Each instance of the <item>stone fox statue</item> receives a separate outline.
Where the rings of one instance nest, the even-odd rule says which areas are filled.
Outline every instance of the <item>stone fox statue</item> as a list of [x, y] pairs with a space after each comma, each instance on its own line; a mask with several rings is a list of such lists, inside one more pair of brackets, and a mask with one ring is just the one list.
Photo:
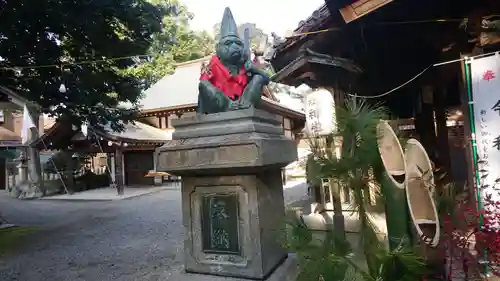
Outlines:
[[212, 57], [208, 65], [203, 69], [200, 77], [198, 103], [197, 112], [201, 114], [207, 114], [223, 112], [248, 108], [257, 106], [261, 99], [262, 88], [269, 83], [269, 77], [263, 70], [259, 68], [251, 61], [248, 34], [246, 31], [243, 40], [239, 38], [237, 27], [230, 9], [226, 7], [222, 20], [220, 38], [216, 47], [216, 55]]

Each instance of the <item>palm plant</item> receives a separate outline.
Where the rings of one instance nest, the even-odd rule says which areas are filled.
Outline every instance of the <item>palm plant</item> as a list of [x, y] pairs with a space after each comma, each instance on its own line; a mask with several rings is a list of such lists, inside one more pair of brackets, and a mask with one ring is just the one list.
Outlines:
[[356, 280], [369, 281], [414, 281], [421, 280], [425, 272], [425, 265], [424, 260], [413, 251], [402, 244], [398, 247], [390, 252], [380, 245], [377, 248], [373, 247], [370, 254], [373, 261], [372, 265], [377, 269], [373, 271], [367, 270], [360, 259], [352, 248], [349, 242], [335, 234], [333, 230], [327, 231], [323, 239], [315, 239], [313, 231], [309, 230], [300, 217], [293, 212], [287, 214], [287, 238], [282, 240], [287, 242], [286, 247], [291, 250], [297, 253], [297, 257], [300, 265], [300, 273], [295, 281], [352, 281]]
[[[292, 244], [288, 246], [297, 252], [304, 268], [298, 280], [319, 280], [320, 276], [326, 281], [347, 280], [419, 280], [424, 273], [424, 261], [410, 249], [402, 244], [388, 253], [382, 242], [377, 237], [378, 230], [374, 223], [370, 214], [371, 208], [370, 193], [380, 189], [378, 183], [383, 172], [383, 168], [378, 149], [377, 124], [387, 118], [385, 109], [379, 105], [371, 105], [363, 101], [353, 99], [347, 101], [344, 107], [336, 107], [336, 117], [337, 131], [324, 138], [311, 138], [309, 144], [314, 156], [315, 168], [310, 171], [316, 173], [313, 178], [328, 178], [331, 182], [335, 182], [339, 189], [349, 190], [352, 196], [351, 205], [351, 211], [358, 214], [360, 230], [359, 248], [362, 253], [362, 258], [354, 254], [352, 247], [345, 239], [343, 235], [338, 235], [335, 230], [327, 231], [325, 239], [321, 242], [315, 241], [311, 232], [307, 230], [300, 218], [288, 222]], [[342, 208], [338, 192], [334, 196], [335, 208]], [[341, 141], [340, 155], [335, 154], [334, 143]], [[358, 266], [363, 263], [367, 266]]]

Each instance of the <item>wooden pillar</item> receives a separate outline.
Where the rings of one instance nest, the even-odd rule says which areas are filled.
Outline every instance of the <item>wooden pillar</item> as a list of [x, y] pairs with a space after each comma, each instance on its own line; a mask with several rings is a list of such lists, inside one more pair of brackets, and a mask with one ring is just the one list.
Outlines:
[[433, 162], [436, 159], [435, 154], [436, 137], [435, 130], [435, 123], [433, 105], [433, 92], [434, 90], [432, 86], [424, 86], [421, 91], [418, 101], [420, 105], [420, 107], [416, 114], [415, 121], [415, 128], [420, 137], [420, 141], [424, 147], [430, 158]]
[[[345, 220], [343, 215], [342, 204], [341, 190], [342, 188], [337, 180], [330, 179], [332, 180], [329, 185], [331, 198], [334, 209], [334, 227], [336, 234], [345, 239]], [[345, 106], [345, 94], [337, 84], [335, 88], [331, 89], [327, 89], [333, 94], [334, 104], [336, 106]], [[334, 139], [327, 139], [325, 142], [326, 146], [333, 149], [337, 152], [336, 145], [342, 140]], [[346, 195], [349, 191], [343, 190]], [[338, 157], [342, 156], [337, 154], [336, 156]]]
[[450, 158], [450, 154], [447, 123], [446, 112], [446, 100], [447, 88], [446, 86], [434, 92], [434, 105], [436, 124], [437, 142], [437, 146], [436, 157], [438, 161], [435, 165], [440, 168], [447, 172], [451, 172]]
[[117, 148], [115, 152], [114, 163], [115, 161], [115, 182], [117, 189], [117, 191], [119, 195], [123, 195], [124, 191], [125, 182], [125, 178], [124, 161], [123, 152], [121, 148]]
[[[461, 90], [460, 97], [461, 108], [464, 115], [464, 128], [463, 126], [465, 138], [467, 139], [465, 149], [467, 162], [463, 164], [467, 165], [467, 186], [471, 186], [468, 190], [471, 200], [477, 201], [475, 191], [477, 187], [475, 188], [476, 185], [475, 174], [476, 167], [473, 158], [473, 151], [472, 144], [470, 140], [472, 136], [472, 125], [470, 120], [471, 116], [470, 116], [467, 84], [466, 69], [467, 66], [465, 60], [460, 63], [461, 69], [461, 73], [459, 81], [459, 89]], [[461, 54], [461, 59], [463, 59], [468, 55]], [[479, 202], [475, 202], [476, 204]]]
[[116, 172], [115, 161], [115, 157], [114, 153], [107, 153], [106, 158], [108, 171], [111, 181], [111, 185], [114, 186], [115, 186], [116, 180]]

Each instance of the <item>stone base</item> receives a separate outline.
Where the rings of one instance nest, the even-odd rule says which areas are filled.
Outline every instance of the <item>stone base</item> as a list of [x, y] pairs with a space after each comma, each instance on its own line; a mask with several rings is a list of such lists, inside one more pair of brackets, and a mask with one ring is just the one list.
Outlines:
[[[264, 280], [287, 256], [286, 252], [279, 244], [284, 215], [284, 205], [280, 169], [275, 169], [252, 175], [201, 177], [183, 177], [182, 191], [184, 227], [189, 233], [185, 238], [185, 268], [188, 272], [246, 278], [256, 280]], [[211, 208], [214, 203], [218, 206], [225, 206], [227, 238], [227, 249], [210, 248], [211, 241], [215, 237], [210, 234], [211, 225], [209, 216], [212, 211], [205, 208]]]
[[[277, 281], [295, 281], [299, 273], [299, 269], [297, 261], [295, 254], [289, 254], [287, 258], [265, 279], [254, 279], [254, 280]], [[184, 272], [178, 272], [180, 273], [170, 276], [168, 276], [172, 278], [167, 280], [184, 281], [247, 281], [250, 279], [244, 279], [235, 277], [217, 276], [212, 275], [196, 274]]]
[[[280, 120], [273, 114], [253, 109], [206, 115], [198, 115], [173, 122], [174, 130], [173, 139], [157, 150], [157, 170], [164, 171], [177, 176], [182, 176], [182, 191], [183, 225], [187, 232], [184, 243], [185, 255], [184, 267], [186, 272], [258, 280], [268, 280], [278, 266], [288, 259], [286, 250], [282, 248], [280, 241], [285, 212], [283, 195], [282, 168], [297, 159], [297, 150], [295, 142], [284, 135]], [[204, 280], [210, 280], [207, 275], [202, 275]]]

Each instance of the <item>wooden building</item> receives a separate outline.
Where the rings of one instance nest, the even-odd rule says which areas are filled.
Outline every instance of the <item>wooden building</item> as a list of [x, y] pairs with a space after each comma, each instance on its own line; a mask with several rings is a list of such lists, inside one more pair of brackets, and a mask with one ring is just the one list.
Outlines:
[[[65, 142], [69, 149], [82, 152], [104, 153], [108, 156], [107, 167], [110, 171], [112, 180], [119, 186], [142, 185], [150, 185], [154, 183], [154, 178], [144, 176], [151, 170], [155, 170], [154, 150], [172, 138], [173, 131], [172, 120], [191, 116], [195, 114], [197, 104], [199, 76], [203, 65], [211, 58], [208, 57], [179, 64], [173, 74], [163, 78], [149, 89], [144, 92], [144, 98], [140, 101], [142, 109], [139, 119], [135, 124], [127, 124], [124, 131], [120, 133], [114, 132], [110, 129], [100, 130], [88, 127], [88, 136], [84, 136], [80, 129], [70, 125], [58, 122], [51, 128], [37, 141], [32, 144], [41, 149], [50, 148], [58, 142]], [[263, 94], [261, 108], [276, 115], [283, 120], [283, 126], [286, 136], [293, 139], [299, 136], [305, 122], [305, 116], [303, 112], [297, 111], [282, 105], [266, 87]]]
[[[9, 174], [14, 174], [14, 178], [19, 171], [17, 165], [13, 160], [15, 158], [20, 154], [20, 148], [26, 148], [26, 144], [22, 144], [21, 137], [22, 124], [23, 118], [22, 114], [24, 106], [27, 106], [30, 110], [37, 109], [38, 105], [27, 100], [8, 88], [0, 86], [0, 190], [8, 189], [9, 185]], [[38, 127], [35, 129], [39, 132], [43, 132], [44, 128], [44, 119], [42, 115], [38, 118]], [[20, 166], [21, 169], [27, 169], [27, 162]]]
[[[414, 136], [418, 137], [437, 166], [449, 172], [456, 181], [474, 183], [473, 174], [472, 150], [470, 140], [471, 133], [468, 98], [465, 88], [464, 57], [499, 50], [500, 30], [493, 23], [500, 8], [500, 2], [492, 0], [464, 1], [407, 0], [387, 1], [380, 0], [352, 1], [326, 0], [324, 4], [296, 28], [293, 35], [275, 44], [274, 53], [270, 61], [277, 74], [275, 78], [277, 82], [295, 86], [305, 83], [312, 87], [324, 87], [332, 90], [336, 104], [341, 104], [344, 99], [355, 94], [375, 103], [382, 103], [389, 108], [393, 119], [410, 119], [414, 128]], [[449, 141], [459, 136], [467, 149], [453, 149]], [[460, 167], [451, 164], [451, 159], [469, 159]], [[458, 126], [446, 125], [458, 118]], [[367, 5], [378, 1], [381, 5]]]
[[110, 129], [97, 129], [90, 127], [86, 136], [81, 132], [80, 128], [76, 128], [72, 125], [61, 122], [57, 122], [44, 134], [37, 140], [31, 144], [41, 150], [64, 146], [68, 145], [68, 149], [77, 152], [81, 152], [95, 154], [98, 160], [104, 157], [105, 161], [100, 163], [109, 171], [111, 178], [111, 182], [115, 182], [118, 186], [135, 185], [149, 185], [153, 184], [153, 178], [148, 178], [144, 177], [149, 171], [154, 169], [153, 153], [156, 147], [160, 146], [170, 139], [170, 134], [141, 122], [130, 123], [126, 125], [123, 132], [115, 132]]

